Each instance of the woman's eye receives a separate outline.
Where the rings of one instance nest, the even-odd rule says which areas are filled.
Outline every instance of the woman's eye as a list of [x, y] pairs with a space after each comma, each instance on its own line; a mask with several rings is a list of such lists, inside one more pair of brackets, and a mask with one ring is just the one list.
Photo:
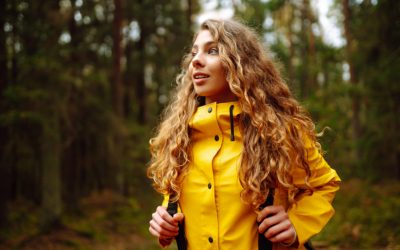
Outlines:
[[218, 49], [216, 48], [211, 48], [209, 51], [210, 54], [218, 54]]
[[192, 50], [191, 54], [193, 57], [198, 53], [194, 51], [193, 52]]

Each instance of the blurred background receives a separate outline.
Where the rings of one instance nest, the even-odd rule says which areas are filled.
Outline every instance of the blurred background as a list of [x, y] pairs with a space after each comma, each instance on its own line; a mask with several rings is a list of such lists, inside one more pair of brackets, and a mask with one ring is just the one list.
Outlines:
[[256, 29], [280, 65], [284, 77], [298, 100], [310, 111], [319, 131], [329, 126], [321, 140], [327, 161], [338, 171], [344, 183], [335, 200], [336, 215], [327, 226], [313, 241], [317, 249], [400, 249], [400, 7], [399, 0], [140, 0], [136, 1], [122, 0], [3, 0], [0, 6], [0, 249], [160, 249], [148, 232], [148, 222], [154, 209], [161, 201], [161, 197], [154, 192], [145, 174], [149, 157], [148, 142], [159, 120], [159, 116], [168, 101], [183, 54], [190, 50], [192, 36], [202, 19], [238, 17]]

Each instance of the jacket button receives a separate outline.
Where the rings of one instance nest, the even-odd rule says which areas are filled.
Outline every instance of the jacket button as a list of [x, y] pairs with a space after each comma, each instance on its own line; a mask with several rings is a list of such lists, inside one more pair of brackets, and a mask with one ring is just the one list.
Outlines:
[[211, 237], [209, 237], [208, 240], [211, 244], [213, 242], [213, 238]]
[[214, 137], [215, 141], [219, 141], [219, 136], [217, 135]]
[[212, 107], [209, 107], [208, 109], [208, 113], [211, 113], [212, 111]]
[[211, 189], [212, 186], [211, 183], [208, 183], [208, 189]]

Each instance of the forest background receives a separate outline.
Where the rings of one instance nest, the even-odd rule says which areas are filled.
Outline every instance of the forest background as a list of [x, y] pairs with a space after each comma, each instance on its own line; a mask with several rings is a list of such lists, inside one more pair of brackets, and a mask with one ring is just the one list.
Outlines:
[[[153, 191], [145, 172], [149, 158], [148, 142], [174, 87], [174, 78], [179, 70], [182, 55], [190, 49], [191, 38], [203, 5], [211, 1], [187, 0], [48, 0], [4, 0], [0, 5], [0, 249], [159, 249], [155, 240], [148, 233], [148, 222], [152, 212], [162, 198]], [[315, 0], [219, 0], [217, 9], [230, 8], [234, 16], [240, 18], [258, 31], [281, 66], [285, 79], [297, 98], [310, 111], [319, 131], [329, 126], [321, 140], [326, 159], [339, 173], [343, 181], [342, 187], [335, 200], [336, 215], [328, 225], [313, 241], [317, 249], [400, 249], [400, 44], [400, 0], [335, 0], [329, 11], [341, 32], [343, 45], [335, 46], [327, 42], [320, 22]]]

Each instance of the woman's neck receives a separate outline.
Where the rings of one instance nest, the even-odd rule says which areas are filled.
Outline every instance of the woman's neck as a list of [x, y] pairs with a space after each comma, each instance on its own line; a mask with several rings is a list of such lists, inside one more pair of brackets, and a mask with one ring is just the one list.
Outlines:
[[205, 104], [209, 104], [214, 102], [218, 103], [233, 102], [238, 100], [237, 96], [232, 93], [228, 93], [228, 94], [222, 96], [218, 96], [218, 98], [214, 98], [213, 96], [206, 96], [205, 99]]

